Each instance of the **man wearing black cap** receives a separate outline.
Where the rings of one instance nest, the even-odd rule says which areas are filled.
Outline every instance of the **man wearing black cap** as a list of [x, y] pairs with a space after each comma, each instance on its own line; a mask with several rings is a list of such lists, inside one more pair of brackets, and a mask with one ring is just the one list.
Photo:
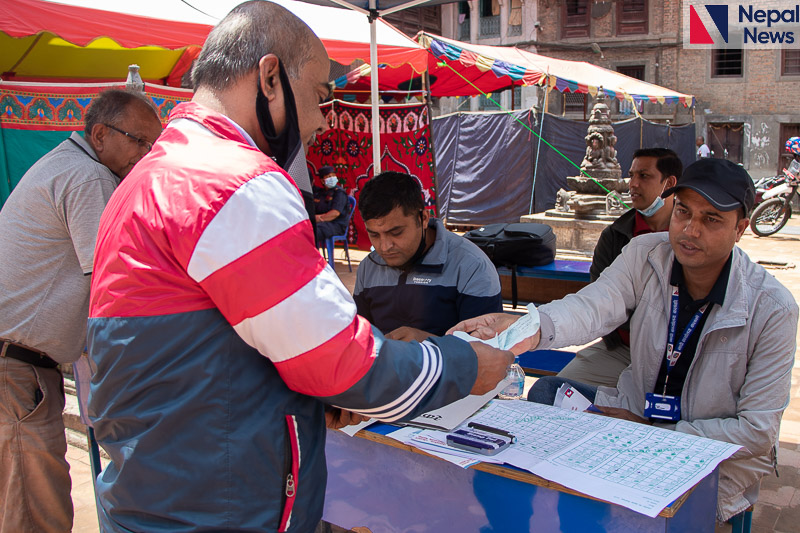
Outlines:
[[[623, 371], [616, 387], [595, 387], [557, 377], [542, 378], [533, 385], [528, 400], [552, 404], [558, 387], [569, 382], [607, 415], [737, 444], [743, 447], [720, 467], [717, 518], [727, 520], [756, 502], [761, 478], [773, 469], [781, 415], [788, 404], [796, 343], [798, 307], [788, 290], [736, 246], [749, 222], [747, 217], [754, 203], [754, 187], [746, 170], [724, 159], [703, 159], [690, 165], [675, 186], [663, 194], [674, 194], [674, 206], [668, 236], [661, 232], [635, 237], [597, 281], [573, 295], [540, 307], [541, 331], [529, 340], [532, 347], [555, 348], [585, 343], [620, 326], [630, 315], [632, 364]], [[507, 328], [517, 317], [497, 313], [466, 321], [454, 327], [487, 338]]]
[[340, 186], [334, 167], [330, 166], [324, 166], [319, 169], [318, 174], [323, 187], [314, 187], [314, 201], [316, 217], [315, 234], [317, 245], [321, 246], [326, 239], [335, 235], [341, 235], [345, 233], [349, 209], [347, 193]]

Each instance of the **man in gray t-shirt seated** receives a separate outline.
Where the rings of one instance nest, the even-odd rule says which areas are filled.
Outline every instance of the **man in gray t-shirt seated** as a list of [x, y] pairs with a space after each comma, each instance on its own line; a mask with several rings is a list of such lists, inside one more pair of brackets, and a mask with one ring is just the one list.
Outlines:
[[484, 252], [468, 240], [445, 229], [440, 220], [431, 217], [426, 209], [418, 181], [410, 175], [396, 172], [383, 172], [365, 185], [359, 196], [358, 206], [374, 249], [359, 265], [354, 293], [358, 313], [367, 319], [391, 339], [421, 341], [432, 335], [442, 335], [457, 322], [483, 314], [502, 311], [501, 288], [497, 271]]
[[114, 189], [151, 147], [160, 134], [162, 128], [155, 108], [144, 95], [111, 88], [95, 98], [85, 116], [85, 137], [75, 132], [31, 167], [22, 178], [0, 211], [0, 328], [0, 490], [0, 531], [71, 531], [73, 515], [69, 466], [65, 460], [66, 446], [62, 412], [65, 403], [63, 380], [57, 364], [77, 361], [86, 344], [90, 276], [100, 217]]

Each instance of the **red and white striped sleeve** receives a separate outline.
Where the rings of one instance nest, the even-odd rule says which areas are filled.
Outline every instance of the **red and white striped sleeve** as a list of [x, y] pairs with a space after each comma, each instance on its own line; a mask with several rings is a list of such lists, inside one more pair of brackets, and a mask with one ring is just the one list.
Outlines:
[[342, 392], [358, 381], [369, 369], [375, 356], [375, 347], [370, 325], [356, 314], [356, 307], [349, 293], [315, 247], [312, 228], [297, 188], [280, 171], [270, 171], [250, 179], [233, 193], [205, 227], [193, 250], [186, 271], [206, 292], [242, 339], [272, 361], [289, 387], [301, 393], [318, 396], [330, 396]]

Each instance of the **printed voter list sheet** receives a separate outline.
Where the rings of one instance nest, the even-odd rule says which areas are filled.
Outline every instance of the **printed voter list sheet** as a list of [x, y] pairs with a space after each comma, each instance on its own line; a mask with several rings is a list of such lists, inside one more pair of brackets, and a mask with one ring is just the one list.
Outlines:
[[494, 400], [470, 421], [504, 430], [516, 436], [518, 442], [493, 457], [590, 496], [624, 506], [654, 518], [663, 509], [716, 468], [718, 464], [732, 455], [740, 446], [622, 420], [523, 401], [502, 401]]

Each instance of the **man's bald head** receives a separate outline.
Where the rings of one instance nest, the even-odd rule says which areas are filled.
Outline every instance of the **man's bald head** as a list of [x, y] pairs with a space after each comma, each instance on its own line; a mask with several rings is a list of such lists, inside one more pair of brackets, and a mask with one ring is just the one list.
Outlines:
[[239, 5], [212, 29], [193, 68], [192, 79], [195, 89], [205, 86], [217, 90], [227, 89], [245, 75], [258, 67], [259, 60], [266, 54], [273, 54], [280, 59], [290, 78], [296, 79], [303, 64], [312, 59], [315, 46], [321, 46], [319, 39], [303, 21], [282, 6], [261, 0], [253, 0]]

